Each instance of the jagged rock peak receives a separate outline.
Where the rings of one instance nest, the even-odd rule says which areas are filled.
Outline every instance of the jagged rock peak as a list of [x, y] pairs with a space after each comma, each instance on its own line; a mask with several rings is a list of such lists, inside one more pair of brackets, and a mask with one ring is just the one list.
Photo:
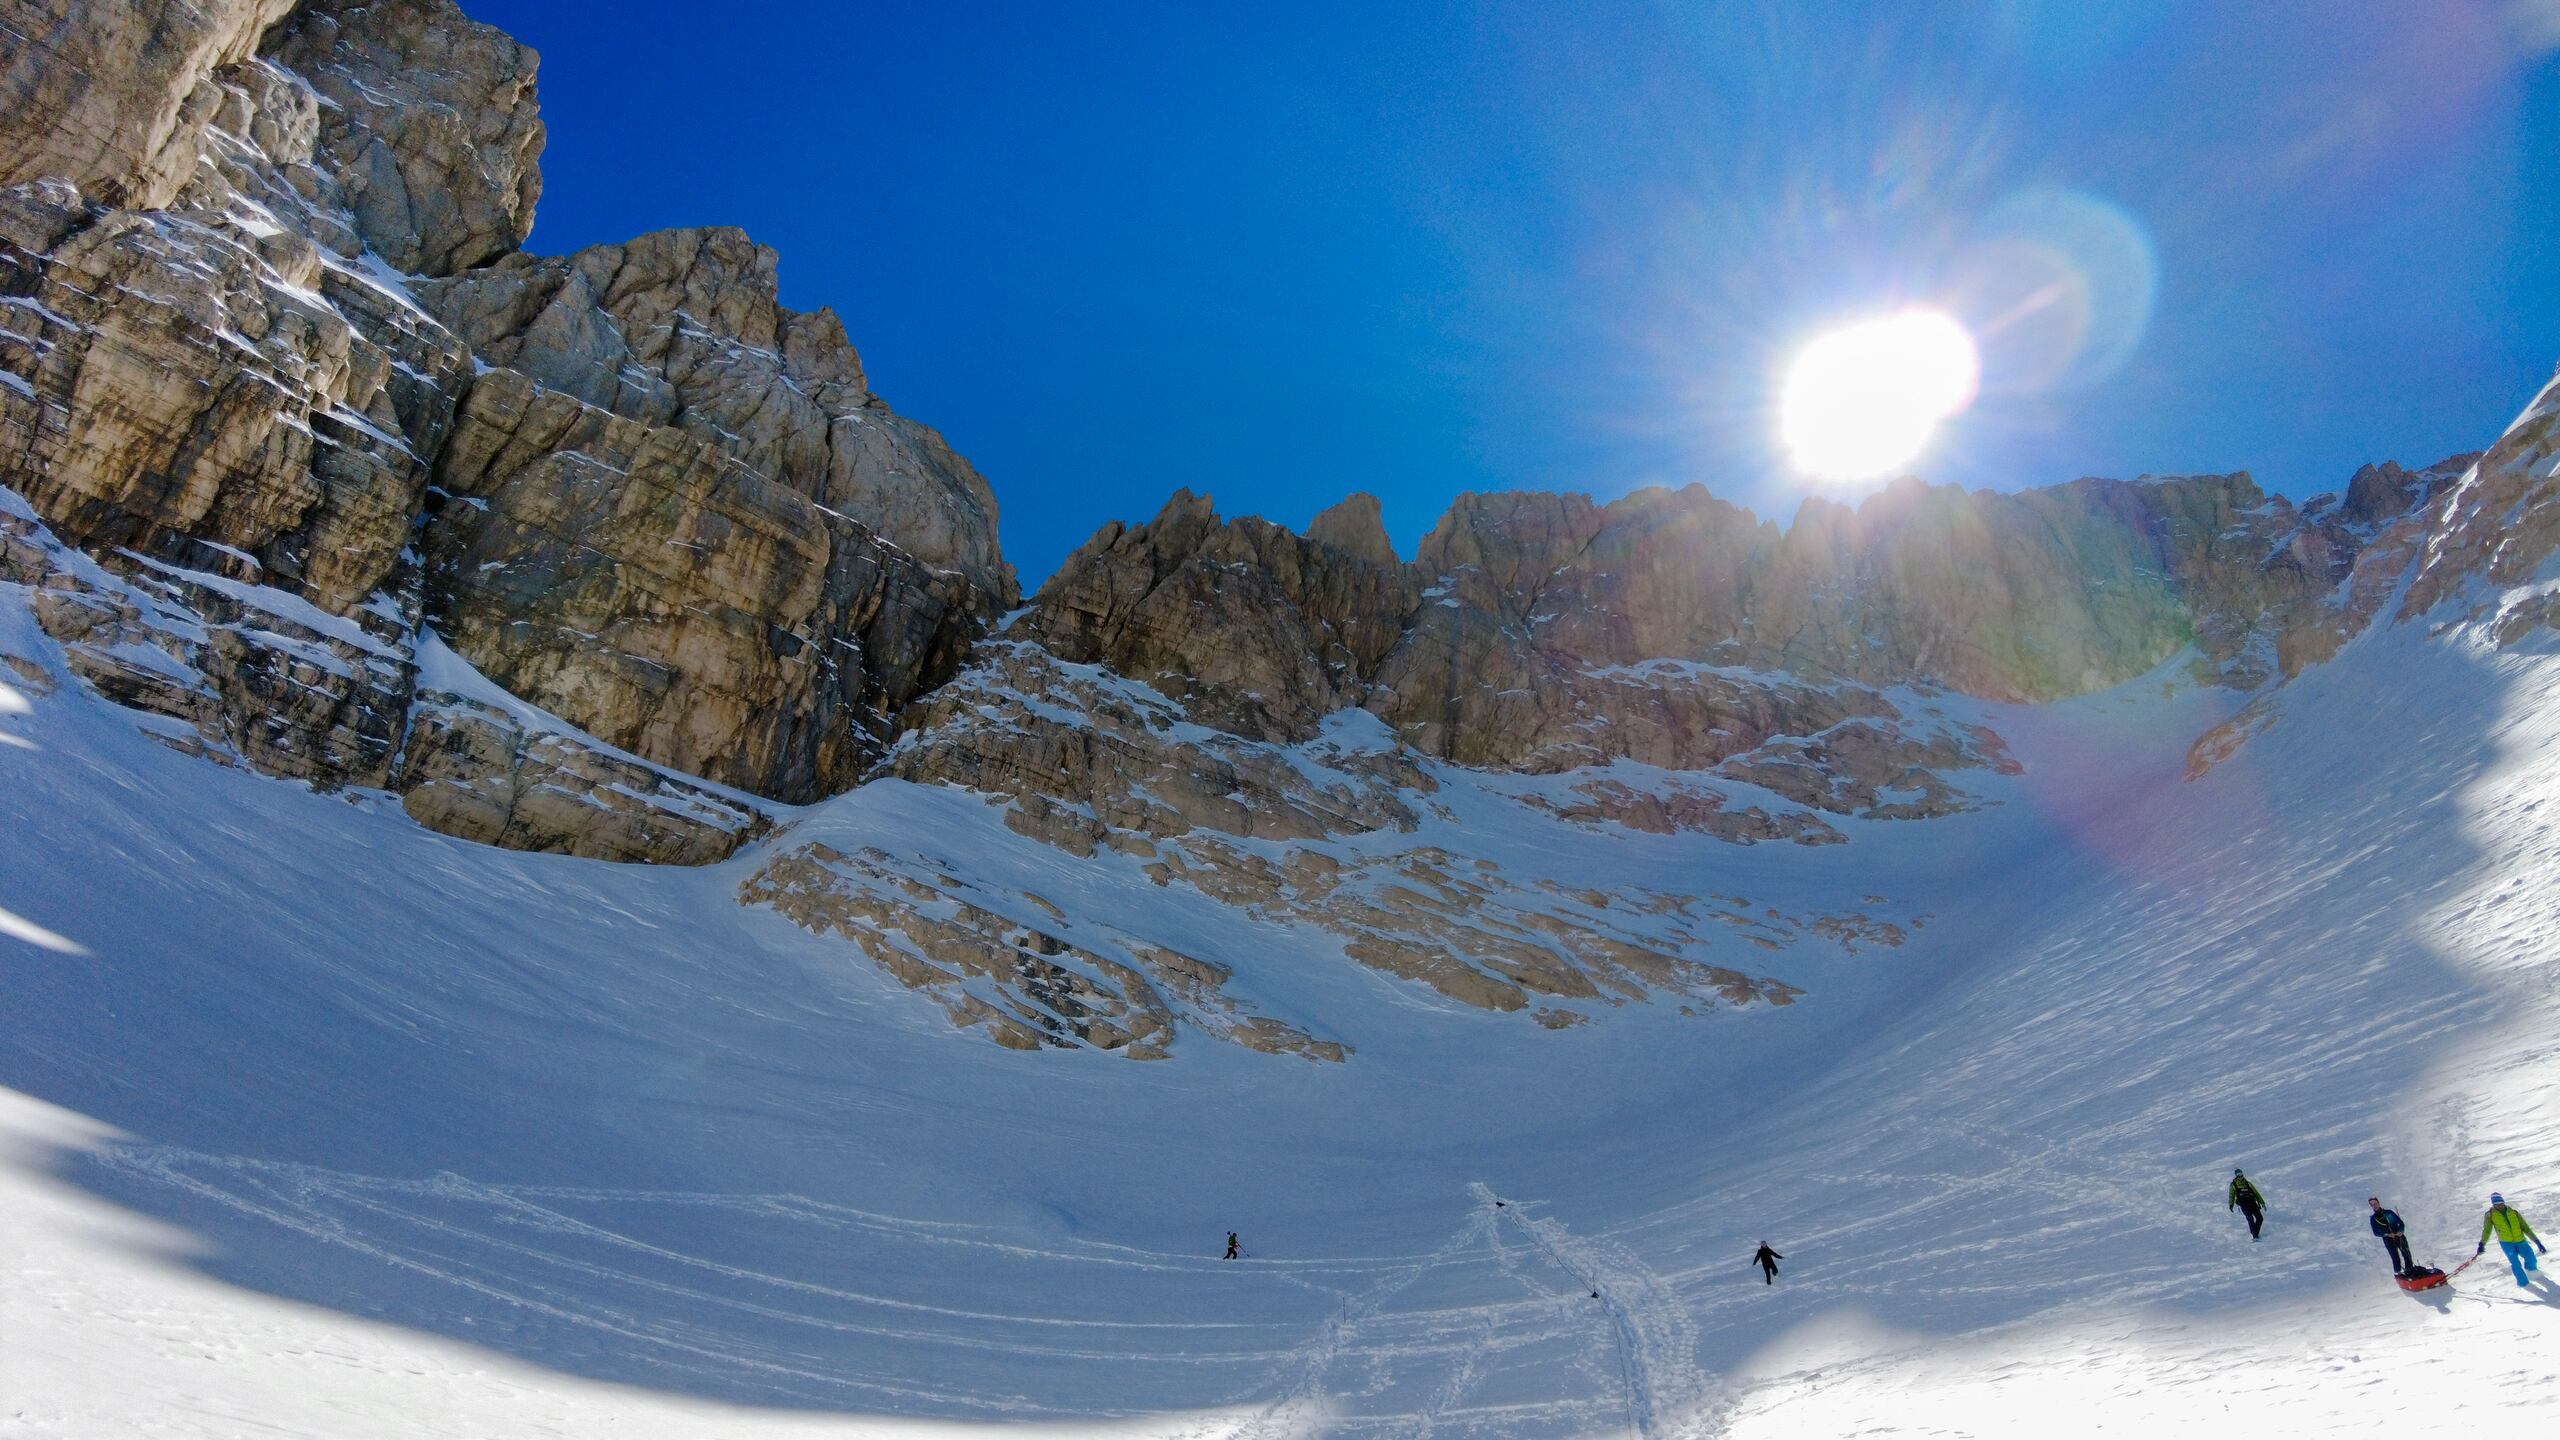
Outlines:
[[546, 387], [644, 424], [673, 426], [706, 440], [764, 476], [871, 529], [929, 567], [964, 575], [997, 614], [1018, 600], [1017, 581], [999, 546], [997, 504], [988, 483], [933, 430], [897, 414], [870, 391], [862, 363], [833, 310], [799, 313], [779, 304], [777, 254], [734, 227], [665, 230], [558, 258], [513, 254], [486, 268], [416, 286], [421, 299], [487, 362], [517, 370]]
[[1382, 566], [1402, 564], [1385, 529], [1380, 501], [1372, 494], [1356, 492], [1316, 515], [1304, 533], [1309, 540], [1329, 545], [1367, 563]]
[[[1586, 495], [1518, 491], [1460, 495], [1404, 566], [1386, 545], [1373, 502], [1346, 501], [1300, 536], [1255, 518], [1221, 521], [1208, 498], [1183, 490], [1145, 525], [1107, 525], [1045, 585], [1020, 630], [1070, 660], [1103, 662], [1183, 702], [1197, 720], [1246, 734], [1301, 739], [1332, 708], [1369, 708], [1424, 752], [1473, 764], [1540, 769], [1640, 754], [1681, 766], [1705, 764], [1801, 720], [1799, 701], [1693, 672], [1675, 701], [1624, 672], [1659, 661], [1786, 672], [1871, 685], [1934, 683], [1993, 700], [2041, 702], [2138, 677], [2192, 646], [2206, 672], [2246, 688], [2325, 656], [2336, 644], [2327, 601], [2385, 516], [2419, 505], [2445, 468], [2421, 472], [2382, 471], [2358, 481], [2355, 503], [2298, 507], [2265, 494], [2247, 473], [2123, 481], [2093, 479], [2009, 494], [1902, 480], [1855, 505], [1809, 499], [1785, 529], [1696, 486], [1644, 489], [1603, 505]], [[1679, 738], [1690, 729], [1724, 736], [1706, 748]]]
[[305, 78], [324, 99], [320, 140], [367, 244], [404, 273], [440, 276], [486, 263], [518, 248], [530, 232], [541, 187], [539, 158], [545, 136], [536, 97], [537, 54], [504, 33], [471, 20], [450, 0], [307, 0], [269, 40], [267, 55]]
[[1324, 715], [1356, 703], [1420, 598], [1414, 576], [1387, 551], [1384, 563], [1258, 518], [1220, 519], [1209, 496], [1179, 490], [1149, 523], [1107, 525], [1067, 560], [1038, 594], [1020, 630], [1071, 662], [1101, 662], [1183, 700], [1207, 722], [1254, 738], [1305, 739]]

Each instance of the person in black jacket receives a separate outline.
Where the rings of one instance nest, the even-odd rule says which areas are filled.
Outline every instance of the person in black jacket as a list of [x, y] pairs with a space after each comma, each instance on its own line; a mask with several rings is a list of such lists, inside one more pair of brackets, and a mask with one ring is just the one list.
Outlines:
[[1785, 1257], [1773, 1250], [1766, 1242], [1762, 1242], [1752, 1259], [1764, 1272], [1764, 1284], [1773, 1284], [1778, 1268], [1777, 1262]]
[[2369, 1199], [2370, 1212], [2369, 1227], [2374, 1235], [2382, 1240], [2397, 1276], [2406, 1275], [2415, 1266], [2405, 1237], [2405, 1225], [2395, 1211], [2384, 1207], [2377, 1196]]

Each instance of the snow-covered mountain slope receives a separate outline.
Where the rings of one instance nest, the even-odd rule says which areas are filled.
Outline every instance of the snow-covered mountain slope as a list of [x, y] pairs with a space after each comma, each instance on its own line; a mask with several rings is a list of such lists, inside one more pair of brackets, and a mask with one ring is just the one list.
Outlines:
[[[2048, 707], [1975, 706], [2024, 767], [1970, 781], [1996, 804], [1921, 823], [1840, 819], [1846, 845], [1760, 845], [1564, 825], [1498, 792], [1518, 777], [1448, 787], [1417, 835], [1538, 879], [1738, 898], [1763, 922], [1866, 908], [1906, 924], [1899, 947], [1790, 939], [1770, 961], [1805, 998], [1691, 1018], [1662, 998], [1550, 1035], [1344, 959], [1337, 938], [1155, 884], [1134, 856], [1064, 857], [965, 792], [883, 781], [801, 812], [724, 864], [680, 871], [502, 851], [422, 831], [374, 792], [320, 793], [178, 755], [74, 681], [17, 587], [0, 587], [0, 650], [33, 661], [0, 699], [0, 1001], [9, 1281], [0, 1287], [0, 1435], [904, 1434], [999, 1422], [1007, 1433], [1521, 1435], [2029, 1434], [2245, 1423], [2258, 1434], [2368, 1433], [2397, 1424], [2534, 1434], [2560, 1388], [2549, 1342], [2560, 1286], [2521, 1289], [2484, 1261], [2430, 1300], [2396, 1291], [2360, 1215], [2380, 1192], [2449, 1269], [2493, 1186], [2534, 1214], [2560, 1214], [2560, 1035], [2552, 1013], [2560, 668], [2548, 631], [2500, 636], [2497, 608], [2375, 628], [2280, 689], [2244, 743], [2190, 781], [2187, 749], [2236, 702], [2176, 672]], [[872, 964], [737, 892], [773, 856], [809, 843], [932, 859], [998, 909], [1035, 890], [1081, 935], [1183, 933], [1250, 1012], [1323, 1030], [1355, 1052], [1342, 1066], [1212, 1044], [1145, 1066], [1079, 1049], [1015, 1054], [970, 1038]], [[2234, 1164], [2272, 1196], [2263, 1243], [2214, 1205]], [[1745, 1266], [1763, 1238], [1789, 1256], [1774, 1288]]]

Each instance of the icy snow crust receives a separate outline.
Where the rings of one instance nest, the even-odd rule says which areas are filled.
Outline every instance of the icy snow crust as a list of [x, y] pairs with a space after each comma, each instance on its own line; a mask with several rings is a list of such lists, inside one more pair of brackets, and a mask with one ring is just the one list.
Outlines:
[[[1742, 897], [1793, 914], [1873, 907], [1934, 917], [1899, 951], [1802, 944], [1764, 961], [1806, 998], [1695, 1017], [1634, 1005], [1560, 1034], [1466, 1008], [1342, 959], [1332, 938], [1251, 921], [1109, 855], [1080, 862], [1013, 834], [974, 796], [883, 782], [839, 798], [721, 867], [669, 871], [496, 851], [424, 832], [391, 811], [179, 757], [69, 679], [13, 588], [0, 585], [0, 649], [53, 668], [0, 680], [0, 1436], [904, 1435], [1427, 1436], [2247, 1433], [2541, 1433], [2560, 1394], [2560, 1286], [2522, 1290], [2486, 1262], [2424, 1299], [2397, 1292], [2361, 1219], [2373, 1192], [2410, 1217], [2420, 1258], [2452, 1268], [2493, 1186], [2560, 1233], [2560, 1044], [2550, 952], [2560, 925], [2560, 665], [2544, 642], [2491, 653], [2464, 628], [2385, 627], [2288, 687], [2274, 720], [2199, 782], [2182, 779], [2187, 744], [2232, 702], [2157, 678], [2064, 706], [1984, 710], [2028, 772], [1976, 781], [2000, 805], [1936, 822], [1839, 822], [1851, 843], [1814, 849], [1574, 829], [1464, 782], [1416, 837], [1515, 873]], [[1163, 1063], [990, 1047], [843, 947], [734, 897], [772, 847], [816, 840], [934, 858], [985, 886], [1033, 889], [1080, 921], [1185, 937], [1252, 1007], [1353, 1044], [1341, 1067], [1197, 1043]], [[2273, 1203], [2263, 1244], [2220, 1207], [2230, 1168], [2245, 1164]], [[1763, 1238], [1789, 1257], [1774, 1288], [1746, 1264]]]

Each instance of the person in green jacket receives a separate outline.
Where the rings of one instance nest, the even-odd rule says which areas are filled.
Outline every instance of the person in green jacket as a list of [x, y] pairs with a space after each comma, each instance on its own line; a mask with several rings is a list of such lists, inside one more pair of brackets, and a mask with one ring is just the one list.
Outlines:
[[2236, 1168], [2228, 1189], [2226, 1210], [2237, 1208], [2247, 1221], [2253, 1242], [2260, 1238], [2264, 1217], [2264, 1204], [2262, 1195], [2240, 1169]]
[[2475, 1248], [2475, 1259], [2482, 1255], [2491, 1237], [2497, 1239], [2510, 1262], [2518, 1287], [2529, 1286], [2529, 1272], [2539, 1270], [2534, 1251], [2548, 1251], [2523, 1215], [2508, 1205], [2500, 1194], [2493, 1193], [2489, 1210], [2485, 1214], [2480, 1244]]

